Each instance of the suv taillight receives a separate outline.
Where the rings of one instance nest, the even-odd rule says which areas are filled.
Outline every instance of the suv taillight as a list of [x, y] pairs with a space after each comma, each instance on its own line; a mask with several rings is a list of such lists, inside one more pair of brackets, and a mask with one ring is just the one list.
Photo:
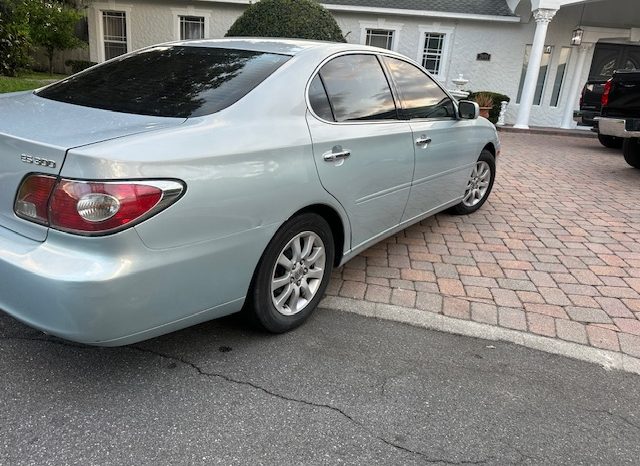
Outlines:
[[117, 232], [134, 225], [161, 211], [176, 201], [184, 191], [184, 185], [178, 181], [168, 180], [152, 180], [113, 182], [61, 179], [47, 175], [32, 174], [26, 177], [20, 186], [14, 205], [15, 212], [19, 217], [60, 230], [75, 234], [91, 236], [102, 235]]
[[603, 93], [601, 97], [601, 103], [602, 107], [604, 107], [608, 105], [610, 90], [611, 92], [612, 83], [612, 79], [610, 79], [604, 84]]

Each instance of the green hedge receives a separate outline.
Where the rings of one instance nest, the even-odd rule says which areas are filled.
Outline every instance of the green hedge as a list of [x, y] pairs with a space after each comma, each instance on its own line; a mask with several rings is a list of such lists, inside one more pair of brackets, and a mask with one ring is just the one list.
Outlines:
[[313, 0], [262, 0], [250, 5], [245, 11], [234, 23], [225, 36], [262, 37], [274, 37], [308, 39], [321, 40], [337, 42], [346, 42], [337, 23], [331, 14], [317, 2]]
[[495, 124], [498, 120], [501, 108], [501, 102], [504, 101], [510, 102], [510, 98], [506, 95], [499, 93], [488, 91], [479, 91], [477, 92], [471, 92], [467, 98], [467, 100], [474, 100], [474, 97], [478, 94], [486, 94], [491, 96], [493, 100], [493, 105], [489, 113], [489, 120]]

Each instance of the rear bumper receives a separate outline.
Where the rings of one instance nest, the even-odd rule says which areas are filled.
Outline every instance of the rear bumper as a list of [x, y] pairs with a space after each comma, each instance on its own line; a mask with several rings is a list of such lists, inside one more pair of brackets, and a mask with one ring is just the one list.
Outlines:
[[633, 138], [640, 137], [640, 130], [628, 130], [629, 125], [629, 121], [625, 119], [605, 117], [596, 117], [595, 119], [598, 123], [599, 133], [603, 135], [612, 136], [623, 138]]
[[255, 265], [262, 251], [261, 245], [269, 233], [263, 229], [255, 229], [225, 239], [167, 250], [151, 250], [145, 247], [133, 228], [111, 237], [81, 238], [52, 231], [44, 243], [34, 242], [0, 226], [0, 309], [28, 325], [61, 338], [88, 344], [115, 346], [136, 342], [238, 311], [243, 303]]

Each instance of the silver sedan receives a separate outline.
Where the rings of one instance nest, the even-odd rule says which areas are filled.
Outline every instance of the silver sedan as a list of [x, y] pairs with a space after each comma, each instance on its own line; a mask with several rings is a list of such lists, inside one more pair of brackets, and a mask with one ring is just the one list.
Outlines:
[[0, 96], [0, 309], [42, 331], [79, 342], [112, 346], [132, 343], [244, 309], [259, 325], [271, 332], [284, 332], [301, 324], [319, 304], [334, 266], [340, 266], [369, 246], [437, 212], [450, 209], [461, 215], [474, 212], [487, 200], [494, 180], [499, 143], [493, 124], [479, 117], [476, 103], [455, 101], [424, 69], [400, 54], [365, 46], [304, 41], [256, 39], [229, 39], [180, 42], [151, 47], [117, 58], [39, 90]]

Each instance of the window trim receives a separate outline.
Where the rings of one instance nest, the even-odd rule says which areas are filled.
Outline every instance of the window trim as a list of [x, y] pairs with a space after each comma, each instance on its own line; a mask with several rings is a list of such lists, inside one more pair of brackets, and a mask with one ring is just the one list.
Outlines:
[[390, 23], [383, 19], [380, 18], [376, 21], [359, 21], [360, 29], [360, 45], [366, 45], [367, 31], [369, 29], [381, 29], [391, 31], [393, 31], [392, 46], [389, 50], [397, 52], [400, 40], [401, 31], [404, 25], [403, 23]]
[[108, 12], [121, 12], [125, 13], [126, 39], [127, 53], [133, 51], [132, 42], [131, 13], [132, 9], [132, 5], [128, 4], [122, 4], [113, 2], [115, 3], [95, 3], [91, 5], [95, 10], [94, 22], [97, 33], [97, 62], [101, 63], [106, 61], [105, 56], [104, 26], [103, 19], [103, 13]]
[[181, 38], [180, 18], [183, 16], [192, 16], [204, 18], [204, 39], [210, 38], [211, 11], [207, 10], [197, 9], [191, 6], [184, 8], [170, 8], [173, 20], [173, 29], [174, 27], [173, 35], [176, 40], [186, 40]]
[[[395, 83], [381, 57], [386, 56], [404, 61], [412, 65], [416, 66], [424, 72], [421, 65], [401, 55], [392, 52], [388, 53], [360, 50], [343, 51], [333, 54], [323, 59], [311, 74], [305, 87], [305, 102], [309, 113], [320, 122], [333, 125], [352, 125], [375, 124], [394, 124], [403, 123], [407, 124], [413, 121], [427, 121], [431, 122], [438, 121], [442, 119], [401, 119], [398, 112], [398, 119], [390, 120], [374, 120], [360, 121], [354, 120], [338, 122], [325, 120], [316, 114], [311, 106], [309, 98], [309, 89], [312, 81], [324, 65], [333, 59], [345, 55], [373, 55], [377, 57], [389, 86], [397, 111], [401, 108], [401, 100]], [[453, 104], [455, 116], [453, 119], [449, 118], [444, 119], [444, 121], [454, 121], [459, 120], [457, 102], [437, 79], [433, 79], [436, 84], [451, 100]]]
[[429, 74], [442, 83], [447, 81], [448, 76], [449, 64], [451, 53], [452, 39], [455, 32], [455, 27], [451, 26], [441, 26], [438, 22], [431, 25], [419, 25], [418, 29], [419, 33], [418, 49], [416, 61], [421, 64], [423, 60], [425, 44], [425, 35], [428, 33], [443, 34], [442, 54], [439, 72], [437, 74], [429, 72]]

